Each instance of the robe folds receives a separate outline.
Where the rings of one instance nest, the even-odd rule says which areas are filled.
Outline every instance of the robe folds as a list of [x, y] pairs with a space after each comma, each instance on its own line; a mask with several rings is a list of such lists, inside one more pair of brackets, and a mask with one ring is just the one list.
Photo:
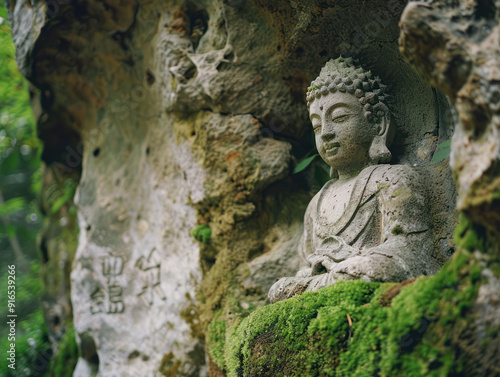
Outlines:
[[425, 177], [416, 169], [407, 165], [376, 165], [365, 168], [350, 184], [350, 197], [340, 217], [336, 218], [329, 209], [336, 205], [335, 190], [342, 190], [343, 186], [332, 189], [334, 180], [327, 182], [311, 201], [308, 206], [304, 220], [304, 230], [298, 249], [303, 268], [293, 277], [282, 278], [273, 285], [269, 293], [269, 298], [272, 303], [306, 291], [314, 291], [340, 280], [362, 279], [367, 281], [398, 282], [424, 274], [433, 274], [439, 269], [440, 263], [433, 257], [432, 222], [429, 213], [428, 193], [425, 184]]

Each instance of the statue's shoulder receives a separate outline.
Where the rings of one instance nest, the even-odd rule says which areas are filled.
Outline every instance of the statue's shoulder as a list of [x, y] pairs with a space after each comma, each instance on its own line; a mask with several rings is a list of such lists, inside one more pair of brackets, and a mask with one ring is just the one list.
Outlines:
[[318, 203], [319, 200], [322, 195], [324, 195], [324, 191], [329, 187], [332, 182], [331, 180], [330, 180], [323, 185], [322, 189], [319, 190], [314, 196], [309, 203], [306, 210], [306, 216], [313, 216], [317, 209]]
[[418, 179], [420, 176], [419, 170], [412, 166], [403, 164], [399, 165], [394, 165], [385, 164], [376, 166], [369, 180], [377, 180], [389, 182], [396, 182], [402, 180], [404, 181]]
[[382, 165], [379, 165], [373, 170], [368, 183], [370, 191], [392, 191], [397, 190], [401, 187], [416, 187], [422, 185], [422, 178], [419, 170], [409, 165], [391, 165], [386, 164]]

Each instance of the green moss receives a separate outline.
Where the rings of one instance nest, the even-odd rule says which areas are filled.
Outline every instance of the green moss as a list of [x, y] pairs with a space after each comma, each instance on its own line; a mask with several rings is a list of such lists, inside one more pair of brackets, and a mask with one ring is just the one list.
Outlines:
[[212, 231], [211, 231], [210, 227], [204, 224], [198, 226], [190, 231], [190, 235], [194, 238], [200, 242], [205, 243], [207, 243], [211, 238]]
[[[229, 329], [226, 336], [225, 352], [226, 360], [225, 368], [228, 372], [228, 376], [237, 376], [241, 372], [250, 371], [250, 374], [243, 373], [243, 375], [262, 375], [279, 376], [281, 370], [287, 375], [298, 375], [304, 373], [308, 376], [316, 376], [316, 366], [332, 361], [336, 353], [348, 339], [346, 328], [348, 322], [346, 313], [352, 313], [355, 317], [359, 306], [368, 303], [379, 283], [354, 282], [339, 282], [339, 283], [315, 293], [306, 293], [288, 300], [262, 308], [243, 320], [240, 324]], [[326, 336], [320, 329], [329, 328], [330, 336]], [[338, 323], [337, 327], [331, 326], [332, 322]], [[343, 318], [343, 321], [337, 321], [333, 318]]]
[[63, 336], [59, 345], [58, 351], [50, 363], [49, 369], [50, 371], [49, 376], [54, 377], [71, 377], [72, 375], [78, 359], [78, 349], [76, 344], [74, 327], [71, 325]]
[[198, 309], [190, 294], [186, 292], [185, 297], [189, 305], [184, 308], [184, 309], [179, 312], [181, 316], [187, 324], [189, 324], [191, 331], [191, 335], [190, 333], [192, 339], [198, 339], [203, 340], [203, 335], [202, 330], [200, 325]]
[[404, 196], [402, 197], [407, 198], [411, 197], [411, 190], [410, 190], [406, 187], [402, 186], [398, 188], [392, 193], [392, 198], [397, 198], [395, 197]]
[[226, 321], [222, 320], [219, 320], [219, 315], [216, 314], [213, 321], [209, 325], [207, 331], [207, 346], [211, 358], [214, 363], [221, 368], [224, 368], [225, 362], [224, 358], [224, 354], [226, 331]]
[[403, 229], [399, 226], [397, 226], [393, 228], [391, 232], [392, 233], [395, 235], [398, 235], [403, 233]]
[[[211, 327], [210, 353], [217, 359], [217, 364], [228, 373], [228, 377], [243, 376], [347, 376], [351, 377], [380, 376], [441, 376], [458, 375], [463, 372], [465, 359], [455, 351], [460, 348], [460, 339], [465, 338], [471, 322], [470, 309], [476, 298], [481, 281], [481, 269], [469, 250], [481, 247], [480, 237], [469, 225], [457, 230], [457, 243], [463, 246], [436, 276], [419, 278], [411, 284], [404, 286], [396, 296], [383, 300], [383, 307], [379, 297], [397, 284], [381, 284], [358, 281], [342, 281], [316, 292], [303, 294], [281, 302], [261, 308], [234, 326], [226, 328], [223, 322], [212, 322]], [[222, 348], [225, 357], [223, 366], [221, 360]]]
[[462, 248], [468, 251], [473, 251], [476, 249], [484, 249], [484, 246], [480, 240], [481, 238], [478, 231], [474, 228], [470, 220], [464, 215], [460, 215], [456, 229], [454, 237], [454, 241], [457, 246]]
[[174, 354], [171, 351], [163, 356], [159, 369], [159, 372], [162, 376], [167, 377], [177, 377], [179, 368], [181, 366], [181, 362], [175, 358]]
[[377, 188], [377, 192], [379, 192], [384, 189], [386, 189], [390, 187], [390, 184], [386, 183], [382, 183], [378, 184]]
[[500, 263], [496, 262], [494, 262], [490, 267], [490, 269], [494, 274], [496, 277], [500, 276]]

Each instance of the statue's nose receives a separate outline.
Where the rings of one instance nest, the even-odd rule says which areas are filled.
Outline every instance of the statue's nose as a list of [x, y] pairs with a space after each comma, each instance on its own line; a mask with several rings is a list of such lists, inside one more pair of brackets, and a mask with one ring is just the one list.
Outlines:
[[331, 140], [335, 137], [335, 133], [334, 131], [331, 127], [326, 126], [322, 128], [321, 138], [325, 141], [329, 141]]

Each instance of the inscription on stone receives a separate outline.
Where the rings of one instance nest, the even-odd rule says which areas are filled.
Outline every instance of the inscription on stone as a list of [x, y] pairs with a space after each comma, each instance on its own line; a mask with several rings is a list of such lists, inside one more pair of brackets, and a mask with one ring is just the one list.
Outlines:
[[142, 257], [138, 259], [135, 266], [138, 270], [141, 284], [141, 290], [137, 295], [138, 297], [142, 297], [152, 306], [155, 300], [165, 300], [166, 297], [160, 285], [161, 259], [157, 249], [153, 248], [148, 257]]
[[101, 265], [103, 275], [106, 279], [105, 287], [97, 287], [91, 295], [91, 305], [90, 310], [92, 314], [106, 313], [109, 314], [119, 314], [124, 312], [125, 308], [123, 300], [123, 288], [118, 283], [118, 277], [123, 273], [124, 263], [123, 258], [119, 256], [111, 256], [101, 257], [102, 262]]

